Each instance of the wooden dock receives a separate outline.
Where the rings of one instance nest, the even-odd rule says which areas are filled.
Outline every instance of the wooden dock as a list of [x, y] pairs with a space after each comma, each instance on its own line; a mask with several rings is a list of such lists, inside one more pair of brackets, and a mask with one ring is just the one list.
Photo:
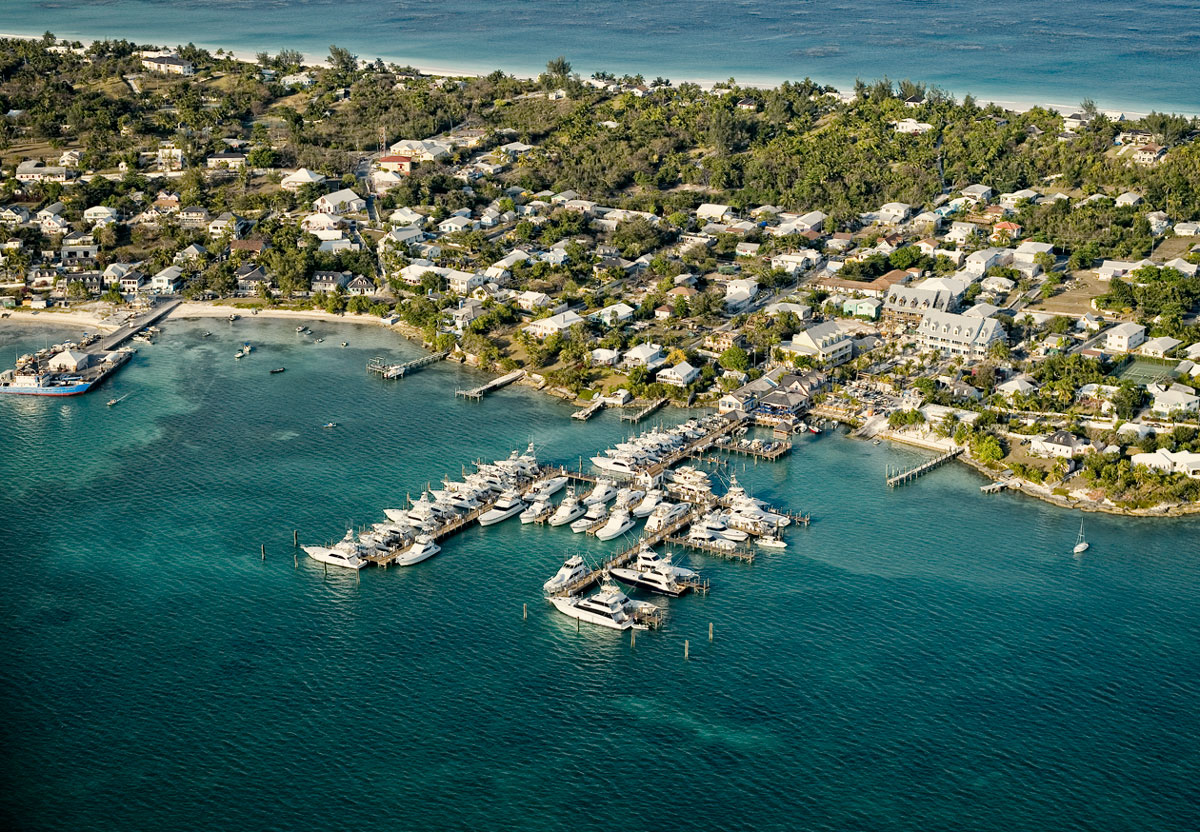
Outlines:
[[667, 527], [655, 533], [642, 535], [633, 545], [603, 561], [600, 567], [571, 583], [557, 593], [561, 595], [575, 595], [587, 590], [602, 580], [608, 569], [622, 566], [634, 559], [643, 546], [655, 547], [687, 525], [694, 519], [694, 511], [689, 511]]
[[771, 461], [775, 461], [792, 450], [793, 446], [791, 442], [786, 440], [773, 440], [776, 444], [768, 450], [761, 447], [757, 448], [751, 443], [745, 443], [743, 439], [727, 443], [715, 443], [712, 449]]
[[887, 487], [893, 487], [910, 482], [949, 461], [959, 456], [962, 452], [962, 448], [956, 448], [910, 469], [893, 473], [889, 470], [885, 475]]
[[604, 407], [605, 403], [602, 398], [596, 397], [588, 406], [573, 413], [571, 418], [576, 420], [585, 422], [598, 412]]
[[456, 390], [455, 395], [476, 401], [480, 401], [487, 393], [492, 392], [517, 381], [525, 376], [525, 370], [516, 370], [478, 387], [468, 390]]
[[180, 305], [181, 301], [171, 300], [156, 306], [151, 310], [132, 319], [118, 329], [102, 337], [98, 341], [86, 348], [90, 352], [107, 352], [112, 351], [146, 327], [151, 325], [160, 320]]
[[366, 366], [367, 372], [379, 375], [385, 379], [391, 379], [402, 378], [409, 373], [417, 369], [442, 360], [449, 355], [448, 351], [430, 354], [404, 363], [387, 363], [384, 358], [376, 356], [370, 359]]
[[637, 423], [655, 412], [666, 404], [669, 399], [661, 398], [646, 405], [646, 406], [632, 414], [622, 414], [620, 418], [624, 422]]
[[748, 563], [753, 563], [756, 554], [754, 550], [748, 547], [736, 547], [732, 549], [721, 548], [705, 542], [690, 540], [685, 537], [670, 537], [665, 540], [669, 544], [691, 549], [727, 559], [740, 561]]

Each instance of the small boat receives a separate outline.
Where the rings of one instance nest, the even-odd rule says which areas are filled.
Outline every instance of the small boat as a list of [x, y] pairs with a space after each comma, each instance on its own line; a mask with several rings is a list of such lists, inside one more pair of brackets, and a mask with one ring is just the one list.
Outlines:
[[757, 545], [767, 548], [782, 549], [787, 548], [787, 543], [780, 538], [772, 534], [760, 536], [755, 541]]
[[253, 348], [249, 342], [243, 342], [242, 349], [246, 355], [249, 355]]
[[821, 434], [821, 429], [815, 425], [810, 424], [808, 427], [809, 432], [813, 434]]
[[881, 444], [881, 440], [877, 439], [876, 438], [872, 444], [877, 446]]
[[111, 399], [107, 402], [107, 406], [110, 407], [114, 406], [130, 396], [132, 394], [125, 394], [125, 395]]
[[318, 338], [313, 342], [318, 343], [323, 343], [324, 341], [324, 339], [322, 338]]
[[202, 336], [206, 338], [211, 336], [212, 333], [209, 331], [205, 331]]
[[286, 368], [284, 367], [280, 367], [269, 370], [270, 374], [277, 374], [285, 372]]
[[340, 346], [344, 348], [347, 347], [348, 347], [348, 342], [344, 341], [340, 343]]
[[235, 354], [235, 359], [239, 359], [243, 358], [246, 354], [243, 350], [239, 349]]
[[302, 333], [306, 330], [306, 326], [297, 326], [295, 331], [298, 333]]
[[1083, 522], [1082, 519], [1076, 543], [1073, 548], [1073, 554], [1081, 554], [1089, 548], [1090, 544], [1085, 540], [1084, 533]]
[[235, 314], [231, 314], [228, 318], [229, 322], [232, 323], [239, 319], [241, 315]]
[[337, 423], [333, 422], [329, 422], [325, 424], [324, 423], [323, 428], [328, 429], [336, 428], [337, 427]]

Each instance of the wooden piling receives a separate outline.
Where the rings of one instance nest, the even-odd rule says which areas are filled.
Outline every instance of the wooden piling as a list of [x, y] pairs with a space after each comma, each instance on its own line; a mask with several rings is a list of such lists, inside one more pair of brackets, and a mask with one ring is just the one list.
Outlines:
[[261, 560], [265, 562], [265, 543], [261, 545]]
[[633, 649], [636, 645], [636, 629], [631, 628], [631, 640], [630, 645]]
[[684, 657], [685, 661], [689, 659], [689, 642], [685, 638], [684, 645]]
[[528, 615], [527, 608], [527, 603], [523, 605], [523, 620], [527, 620]]
[[293, 546], [298, 548], [298, 530], [294, 530], [293, 537]]
[[708, 626], [708, 639], [711, 643], [713, 640], [713, 624], [711, 621]]

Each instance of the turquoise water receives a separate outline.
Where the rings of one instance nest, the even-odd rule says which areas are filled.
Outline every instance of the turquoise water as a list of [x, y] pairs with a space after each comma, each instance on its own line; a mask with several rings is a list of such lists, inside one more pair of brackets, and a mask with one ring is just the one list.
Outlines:
[[[362, 370], [371, 355], [412, 356], [417, 349], [378, 328], [313, 324], [326, 343], [305, 343], [287, 321], [172, 322], [99, 393], [67, 401], [0, 398], [0, 624], [0, 705], [3, 709], [0, 814], [6, 828], [162, 830], [166, 828], [579, 829], [933, 830], [1098, 829], [1195, 830], [1200, 824], [1200, 522], [1086, 517], [1090, 552], [1071, 557], [1079, 516], [1015, 495], [979, 495], [975, 474], [951, 465], [897, 492], [883, 486], [883, 468], [921, 458], [918, 452], [831, 436], [807, 437], [784, 463], [736, 466], [755, 492], [815, 516], [812, 528], [789, 531], [790, 548], [748, 565], [687, 558], [713, 581], [711, 595], [670, 601], [666, 628], [637, 638], [573, 624], [540, 601], [540, 585], [572, 551], [606, 552], [594, 539], [511, 522], [453, 537], [438, 557], [412, 568], [325, 575], [317, 563], [293, 558], [292, 529], [309, 541], [331, 538], [478, 456], [489, 460], [534, 439], [544, 459], [569, 463], [625, 433], [612, 413], [575, 425], [568, 407], [512, 387], [472, 405], [451, 394], [480, 375], [445, 363], [390, 384]], [[0, 357], [68, 334], [0, 323]], [[244, 338], [257, 345], [249, 360], [231, 357]]]
[[266, 4], [249, 0], [204, 0], [187, 4], [156, 0], [6, 0], [0, 3], [0, 30], [39, 35], [47, 29], [72, 38], [119, 37], [171, 46], [186, 41], [251, 52], [291, 47], [323, 59], [331, 42], [363, 54], [433, 67], [537, 74], [553, 56], [563, 54], [586, 76], [599, 69], [681, 79], [723, 80], [732, 76], [745, 83], [775, 83], [807, 77], [848, 88], [856, 78], [909, 78], [932, 82], [961, 95], [1075, 107], [1087, 95], [1105, 106], [1143, 112], [1155, 109], [1200, 112], [1200, 20], [1194, 0], [1144, 0], [1138, 3], [1089, 0], [1061, 3], [1021, 0], [1000, 4], [971, 0], [847, 0], [764, 3], [757, 0], [692, 0], [668, 3], [645, 0], [544, 0], [516, 3], [455, 0], [432, 4], [413, 0], [280, 0]]

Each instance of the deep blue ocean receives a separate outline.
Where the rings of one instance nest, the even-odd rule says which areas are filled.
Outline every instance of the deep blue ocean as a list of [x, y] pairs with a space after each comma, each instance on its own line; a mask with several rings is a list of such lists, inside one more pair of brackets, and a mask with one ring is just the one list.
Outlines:
[[[0, 397], [0, 828], [77, 830], [262, 829], [450, 830], [726, 829], [933, 832], [1036, 830], [1196, 830], [1200, 821], [1200, 520], [1135, 520], [1087, 515], [1088, 554], [1070, 555], [1081, 516], [1017, 495], [980, 495], [978, 475], [954, 464], [893, 492], [882, 483], [885, 466], [914, 462], [922, 453], [830, 435], [801, 437], [792, 456], [775, 464], [730, 463], [756, 494], [814, 515], [811, 528], [788, 530], [789, 548], [748, 565], [683, 556], [713, 581], [710, 595], [670, 601], [665, 629], [630, 636], [573, 623], [541, 601], [540, 586], [569, 553], [603, 554], [614, 544], [513, 521], [453, 537], [438, 556], [413, 568], [330, 574], [291, 547], [294, 528], [305, 542], [331, 539], [477, 458], [492, 459], [534, 440], [542, 459], [570, 464], [628, 433], [613, 413], [575, 424], [569, 406], [511, 387], [477, 404], [455, 399], [452, 391], [484, 377], [454, 364], [436, 365], [395, 383], [365, 373], [368, 358], [416, 356], [418, 349], [377, 327], [313, 324], [324, 344], [297, 335], [289, 321], [167, 321], [164, 334], [98, 392], [68, 400]], [[56, 342], [72, 331], [0, 324], [0, 359]], [[232, 359], [243, 339], [257, 345], [248, 360]]]
[[422, 67], [537, 74], [554, 55], [565, 55], [585, 76], [599, 69], [681, 79], [723, 80], [732, 76], [744, 83], [772, 84], [806, 77], [848, 89], [856, 78], [907, 78], [934, 83], [954, 93], [1004, 102], [1036, 102], [1074, 108], [1086, 96], [1106, 107], [1141, 112], [1153, 109], [1200, 113], [1200, 8], [1194, 0], [1075, 0], [1071, 2], [955, 0], [786, 0], [769, 4], [760, 0], [592, 0], [528, 0], [524, 2], [383, 0], [217, 0], [0, 0], [0, 31], [40, 35], [44, 30], [78, 38], [118, 37], [170, 46], [185, 42], [250, 52], [297, 48], [316, 58], [326, 56], [330, 43], [349, 48], [360, 55], [412, 63]]

